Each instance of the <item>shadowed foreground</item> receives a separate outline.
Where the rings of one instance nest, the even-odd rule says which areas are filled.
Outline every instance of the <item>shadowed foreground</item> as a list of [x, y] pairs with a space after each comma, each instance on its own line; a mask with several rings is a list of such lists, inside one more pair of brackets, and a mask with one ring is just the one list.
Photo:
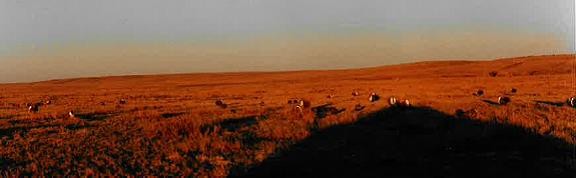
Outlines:
[[244, 177], [558, 177], [574, 177], [576, 173], [574, 150], [574, 146], [558, 139], [531, 133], [522, 128], [500, 124], [496, 122], [486, 123], [472, 120], [464, 115], [457, 117], [447, 115], [433, 109], [421, 107], [412, 109], [389, 108], [366, 117], [351, 125], [340, 125], [317, 132], [305, 140], [294, 145], [279, 156], [269, 158], [260, 165], [250, 170]]
[[[127, 76], [70, 79], [18, 84], [0, 84], [0, 177], [36, 176], [131, 176], [218, 177], [251, 175], [255, 176], [352, 177], [475, 177], [574, 177], [574, 147], [568, 144], [576, 144], [576, 109], [565, 104], [567, 99], [576, 95], [574, 75], [575, 55], [570, 55], [524, 57], [486, 61], [436, 61], [358, 69], [321, 71], [191, 74]], [[385, 98], [391, 96], [401, 99], [409, 99], [414, 106], [431, 107], [406, 110], [389, 109]], [[289, 103], [293, 98], [310, 101], [310, 108], [301, 113], [294, 103]], [[511, 102], [505, 105], [498, 104], [498, 97], [510, 97]], [[372, 93], [382, 97], [380, 101], [374, 102], [368, 100]], [[28, 104], [39, 105], [38, 111], [29, 112]]]

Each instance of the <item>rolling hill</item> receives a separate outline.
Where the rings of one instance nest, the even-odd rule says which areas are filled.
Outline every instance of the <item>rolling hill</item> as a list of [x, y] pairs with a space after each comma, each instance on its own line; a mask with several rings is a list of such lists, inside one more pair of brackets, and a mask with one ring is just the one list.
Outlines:
[[[369, 176], [373, 175], [426, 177], [432, 175], [452, 177], [573, 177], [576, 171], [574, 149], [576, 142], [576, 109], [565, 104], [566, 99], [576, 95], [576, 55], [571, 55], [525, 57], [484, 61], [445, 61], [423, 62], [369, 68], [321, 71], [221, 73], [125, 76], [66, 79], [30, 83], [0, 84], [0, 175], [177, 175], [200, 177], [246, 176], [253, 177], [296, 177]], [[386, 101], [389, 96], [410, 100], [412, 107], [404, 108], [391, 107]], [[309, 101], [312, 107], [299, 110], [287, 101], [294, 98]], [[511, 103], [504, 105], [496, 104], [499, 96], [511, 97]], [[376, 102], [367, 101], [371, 92], [378, 94], [382, 99]], [[27, 104], [37, 104], [39, 112], [29, 112]], [[479, 90], [486, 92], [481, 96], [472, 95]], [[223, 101], [227, 106], [215, 105], [217, 100]], [[351, 95], [356, 90], [360, 96]]]

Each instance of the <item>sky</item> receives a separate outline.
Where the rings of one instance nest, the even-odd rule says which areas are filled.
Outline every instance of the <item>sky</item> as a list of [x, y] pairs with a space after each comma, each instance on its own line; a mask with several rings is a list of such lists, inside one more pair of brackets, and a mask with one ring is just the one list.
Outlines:
[[0, 0], [0, 83], [11, 82], [26, 82], [63, 78], [120, 75], [209, 72], [266, 71], [354, 68], [385, 65], [427, 60], [470, 60], [535, 55], [574, 53], [575, 35], [574, 0], [390, 0], [173, 0], [169, 1], [147, 0], [60, 0], [40, 1], [18, 0]]

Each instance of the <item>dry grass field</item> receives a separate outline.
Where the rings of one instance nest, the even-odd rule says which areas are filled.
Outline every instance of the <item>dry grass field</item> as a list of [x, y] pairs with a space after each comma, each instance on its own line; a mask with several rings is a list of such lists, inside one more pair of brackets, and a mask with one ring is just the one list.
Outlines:
[[[318, 71], [160, 75], [69, 79], [30, 83], [0, 85], [0, 176], [41, 175], [142, 175], [212, 177], [487, 177], [576, 177], [576, 109], [565, 104], [566, 99], [576, 94], [576, 55], [558, 55], [479, 61], [424, 62], [362, 69]], [[305, 108], [301, 111], [288, 103], [291, 98], [300, 98], [310, 101], [313, 107], [329, 104], [339, 111], [320, 113], [319, 109]], [[409, 99], [414, 107], [404, 108], [390, 107], [386, 99], [391, 96]], [[42, 102], [37, 113], [29, 112], [26, 103]], [[506, 95], [512, 100], [508, 105], [497, 105], [497, 97]], [[371, 91], [383, 97], [377, 102], [367, 101]], [[226, 104], [226, 108], [214, 105], [219, 98]], [[481, 96], [472, 95], [479, 89], [486, 93]], [[353, 91], [357, 91], [360, 96], [352, 96]], [[74, 113], [74, 118], [68, 115], [69, 111]]]

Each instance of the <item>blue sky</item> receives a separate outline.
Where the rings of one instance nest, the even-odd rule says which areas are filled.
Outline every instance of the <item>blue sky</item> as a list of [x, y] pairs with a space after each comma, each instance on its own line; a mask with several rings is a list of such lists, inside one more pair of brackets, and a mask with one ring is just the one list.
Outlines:
[[[54, 0], [48, 1], [0, 0], [0, 70], [11, 71], [0, 78], [0, 82], [17, 81], [30, 81], [61, 77], [186, 72], [268, 70], [296, 70], [300, 69], [360, 67], [408, 62], [416, 60], [451, 59], [473, 59], [541, 54], [574, 53], [574, 0], [433, 0], [243, 0], [174, 0], [168, 1], [146, 0]], [[218, 64], [175, 69], [172, 65], [154, 68], [157, 63], [163, 63], [168, 57], [176, 63], [194, 63], [210, 60], [223, 62], [224, 66]], [[74, 60], [78, 67], [98, 69], [68, 73], [56, 72], [53, 68], [68, 67], [66, 60]], [[351, 51], [338, 55], [348, 57], [337, 60], [338, 64], [325, 66], [321, 64], [334, 61], [333, 53], [345, 48]], [[389, 49], [385, 54], [353, 48], [369, 48], [373, 46]], [[119, 62], [100, 66], [94, 61], [111, 60]], [[36, 64], [51, 64], [51, 68], [35, 68], [30, 66]], [[135, 58], [140, 56], [147, 59], [146, 67]], [[37, 74], [20, 74], [33, 69], [43, 72]], [[350, 43], [349, 47], [333, 43]], [[362, 59], [367, 52], [372, 57]], [[117, 70], [106, 68], [123, 68]]]

